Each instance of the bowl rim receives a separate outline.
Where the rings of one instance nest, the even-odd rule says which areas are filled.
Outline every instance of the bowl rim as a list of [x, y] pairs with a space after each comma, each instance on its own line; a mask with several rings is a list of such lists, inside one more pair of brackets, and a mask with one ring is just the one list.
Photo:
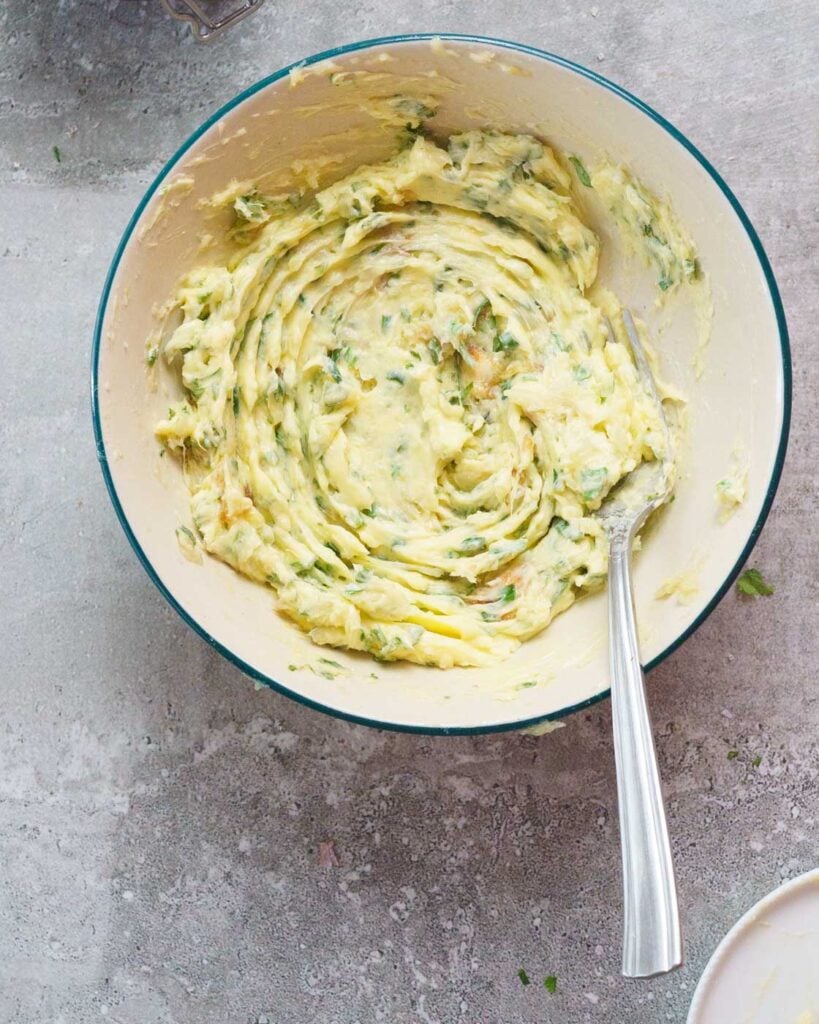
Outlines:
[[489, 46], [533, 56], [580, 75], [615, 94], [650, 118], [689, 152], [713, 180], [734, 211], [749, 238], [765, 278], [778, 329], [783, 379], [782, 423], [775, 458], [762, 507], [735, 564], [700, 613], [669, 645], [644, 666], [646, 673], [660, 664], [702, 625], [723, 598], [749, 556], [768, 517], [781, 478], [788, 442], [792, 402], [792, 365], [788, 331], [783, 304], [767, 254], [747, 214], [716, 168], [679, 129], [640, 99], [607, 78], [575, 62], [530, 45], [489, 36], [444, 32], [420, 32], [366, 39], [328, 49], [292, 63], [248, 86], [212, 113], [173, 153], [148, 187], [126, 225], [107, 272], [95, 320], [91, 358], [91, 408], [96, 451], [106, 487], [120, 523], [138, 559], [160, 593], [181, 618], [225, 658], [251, 678], [305, 706], [348, 721], [390, 731], [427, 735], [476, 735], [520, 730], [545, 722], [556, 721], [605, 699], [611, 694], [608, 687], [589, 698], [559, 710], [516, 721], [472, 726], [436, 726], [388, 721], [350, 713], [309, 698], [248, 664], [241, 656], [216, 639], [186, 611], [164, 583], [137, 540], [118, 495], [108, 461], [102, 430], [98, 380], [103, 325], [113, 284], [122, 257], [142, 213], [158, 188], [196, 141], [219, 120], [254, 94], [287, 76], [291, 71], [350, 53], [397, 44], [442, 40]]
[[781, 883], [758, 900], [739, 917], [720, 940], [711, 955], [697, 983], [688, 1012], [685, 1024], [702, 1024], [701, 1014], [715, 977], [731, 956], [734, 948], [743, 938], [748, 928], [756, 922], [761, 915], [802, 888], [819, 882], [819, 868], [811, 868], [805, 872]]

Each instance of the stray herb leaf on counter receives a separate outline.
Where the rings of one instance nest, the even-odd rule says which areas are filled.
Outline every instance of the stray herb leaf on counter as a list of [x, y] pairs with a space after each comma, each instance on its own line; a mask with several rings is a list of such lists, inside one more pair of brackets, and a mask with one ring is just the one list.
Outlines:
[[56, 144], [52, 148], [52, 152], [55, 159], [57, 163], [61, 163], [61, 153], [60, 149]]
[[522, 985], [527, 986], [530, 984], [530, 979], [526, 971], [522, 968], [520, 968], [517, 973]]
[[759, 754], [752, 759], [751, 764], [753, 768], [757, 768], [762, 764], [762, 758]]
[[752, 568], [742, 573], [737, 582], [737, 591], [742, 594], [753, 596], [768, 596], [774, 593], [774, 588], [767, 583], [762, 576], [759, 570]]
[[552, 975], [548, 975], [544, 980], [544, 987], [553, 995], [556, 991], [557, 985], [557, 981], [556, 976]]
[[590, 177], [582, 161], [576, 156], [570, 156], [569, 159], [576, 172], [578, 178], [585, 187], [591, 188], [592, 185]]
[[732, 749], [727, 752], [727, 756], [728, 760], [732, 760], [737, 758], [739, 753], [736, 749]]

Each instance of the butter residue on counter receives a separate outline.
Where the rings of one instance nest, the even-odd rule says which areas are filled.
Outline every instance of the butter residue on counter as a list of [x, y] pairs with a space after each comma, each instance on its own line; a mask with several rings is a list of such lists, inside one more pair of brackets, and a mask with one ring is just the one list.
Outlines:
[[522, 735], [527, 735], [537, 737], [543, 736], [559, 730], [565, 727], [565, 722], [561, 721], [547, 720], [519, 730]]

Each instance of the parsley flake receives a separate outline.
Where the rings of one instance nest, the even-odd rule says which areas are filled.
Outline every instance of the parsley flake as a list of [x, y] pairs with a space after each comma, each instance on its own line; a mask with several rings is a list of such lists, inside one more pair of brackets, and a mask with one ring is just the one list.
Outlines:
[[592, 187], [591, 179], [582, 161], [576, 156], [570, 156], [569, 159], [576, 172], [577, 177], [584, 186], [590, 188]]
[[504, 332], [495, 336], [493, 343], [493, 352], [508, 352], [518, 347], [519, 343], [509, 332]]
[[739, 593], [751, 596], [768, 596], [774, 593], [774, 588], [767, 583], [762, 576], [759, 570], [752, 568], [745, 571], [739, 578], [737, 582], [737, 590]]

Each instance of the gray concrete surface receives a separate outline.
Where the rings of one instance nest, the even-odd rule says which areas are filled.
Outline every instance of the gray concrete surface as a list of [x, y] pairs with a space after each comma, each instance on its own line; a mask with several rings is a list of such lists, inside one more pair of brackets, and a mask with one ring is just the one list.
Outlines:
[[[9, 0], [0, 7], [0, 268], [4, 375], [0, 485], [2, 624], [0, 756], [0, 1021], [10, 1024], [251, 1024], [411, 1024], [504, 1024], [683, 1021], [697, 978], [718, 940], [737, 916], [777, 883], [818, 863], [816, 425], [816, 187], [817, 15], [813, 2], [563, 2], [435, 0], [394, 3], [273, 0], [228, 39], [198, 48], [151, 0]], [[619, 979], [620, 908], [616, 812], [608, 703], [576, 716], [554, 736], [433, 739], [379, 733], [326, 718], [254, 686], [206, 647], [165, 605], [132, 554], [111, 510], [95, 461], [88, 404], [89, 347], [96, 302], [109, 259], [130, 211], [157, 168], [206, 114], [262, 74], [334, 43], [412, 29], [467, 30], [515, 37], [571, 57], [617, 80], [670, 117], [721, 168], [759, 230], [779, 279], [793, 337], [796, 399], [791, 447], [780, 493], [752, 560], [778, 587], [774, 598], [752, 602], [730, 594], [699, 632], [652, 675], [650, 689], [678, 868], [688, 964], [673, 976], [640, 983]], [[334, 841], [339, 866], [319, 867], [319, 842]], [[553, 996], [541, 984], [548, 973], [559, 979]]]

